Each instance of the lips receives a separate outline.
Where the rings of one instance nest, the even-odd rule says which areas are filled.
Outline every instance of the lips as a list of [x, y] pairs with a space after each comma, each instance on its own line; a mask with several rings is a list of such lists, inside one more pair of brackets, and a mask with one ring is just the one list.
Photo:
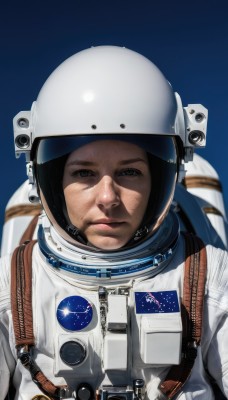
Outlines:
[[113, 229], [121, 227], [125, 222], [116, 220], [114, 219], [102, 219], [91, 222], [93, 223], [90, 224], [94, 226], [99, 230], [113, 230]]
[[125, 223], [123, 221], [119, 221], [115, 219], [101, 219], [97, 220], [91, 223], [95, 224], [99, 224], [112, 225]]

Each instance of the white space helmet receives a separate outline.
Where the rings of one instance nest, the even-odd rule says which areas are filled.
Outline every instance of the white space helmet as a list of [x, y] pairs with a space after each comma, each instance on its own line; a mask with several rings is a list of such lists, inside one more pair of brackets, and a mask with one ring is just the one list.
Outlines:
[[94, 140], [105, 139], [114, 139], [127, 141], [137, 144], [146, 150], [150, 161], [153, 184], [147, 211], [141, 226], [132, 239], [133, 241], [146, 234], [152, 234], [160, 225], [167, 214], [172, 200], [177, 176], [181, 168], [183, 159], [188, 160], [192, 158], [193, 146], [205, 146], [207, 111], [202, 105], [191, 105], [182, 109], [180, 97], [174, 93], [171, 86], [159, 69], [145, 57], [129, 49], [112, 46], [100, 46], [85, 50], [74, 55], [61, 64], [50, 76], [45, 83], [32, 107], [31, 112], [21, 112], [14, 119], [15, 150], [17, 155], [23, 152], [27, 154], [29, 178], [32, 183], [34, 174], [44, 208], [51, 222], [62, 235], [71, 240], [85, 241], [78, 229], [72, 225], [67, 214], [62, 187], [62, 177], [64, 164], [69, 154], [77, 148]]

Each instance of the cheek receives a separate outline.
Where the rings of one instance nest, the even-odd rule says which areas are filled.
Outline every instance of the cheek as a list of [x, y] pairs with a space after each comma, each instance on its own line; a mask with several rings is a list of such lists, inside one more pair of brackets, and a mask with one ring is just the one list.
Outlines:
[[72, 185], [69, 185], [65, 187], [63, 191], [64, 193], [65, 200], [67, 207], [70, 207], [72, 202], [73, 194], [74, 191], [73, 190]]
[[151, 189], [151, 181], [149, 175], [148, 177], [138, 190], [129, 192], [127, 196], [126, 197], [125, 206], [127, 209], [129, 214], [134, 217], [134, 222], [136, 226], [140, 224], [145, 214], [147, 207], [150, 195]]
[[143, 183], [141, 183], [140, 187], [136, 188], [138, 189], [134, 191], [134, 195], [131, 194], [130, 197], [131, 199], [135, 199], [135, 204], [142, 207], [142, 208], [146, 207], [148, 202], [151, 190], [151, 180], [149, 176], [145, 179]]
[[[81, 222], [83, 218], [85, 211], [83, 207], [84, 206], [84, 202], [80, 197], [80, 192], [79, 194], [77, 190], [75, 190], [74, 185], [69, 185], [64, 188], [64, 192], [65, 200], [68, 216], [72, 224], [76, 226], [81, 229]], [[80, 203], [80, 208], [75, 205], [77, 204]]]
[[64, 188], [64, 195], [66, 204], [68, 211], [72, 212], [76, 212], [77, 208], [77, 207], [74, 206], [79, 203], [82, 207], [84, 205], [85, 199], [82, 192], [81, 192], [76, 189], [74, 184], [70, 184]]
[[81, 188], [77, 188], [75, 184], [70, 184], [64, 188], [64, 194], [67, 211], [69, 217], [72, 223], [80, 227], [82, 222], [85, 218], [85, 217], [91, 209], [93, 202], [93, 198], [90, 193], [89, 193], [85, 190], [81, 190]]
[[149, 192], [143, 190], [140, 192], [134, 192], [130, 191], [130, 192], [125, 194], [125, 198], [123, 202], [126, 208], [130, 213], [131, 214], [136, 214], [136, 218], [138, 214], [138, 216], [139, 220], [144, 214], [148, 203], [149, 197]]

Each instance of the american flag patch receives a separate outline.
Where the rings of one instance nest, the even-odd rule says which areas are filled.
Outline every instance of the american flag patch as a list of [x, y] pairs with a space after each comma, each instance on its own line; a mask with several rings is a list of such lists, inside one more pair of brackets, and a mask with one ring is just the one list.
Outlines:
[[174, 290], [170, 291], [152, 292], [135, 292], [136, 314], [172, 313], [179, 312], [180, 310], [177, 292]]

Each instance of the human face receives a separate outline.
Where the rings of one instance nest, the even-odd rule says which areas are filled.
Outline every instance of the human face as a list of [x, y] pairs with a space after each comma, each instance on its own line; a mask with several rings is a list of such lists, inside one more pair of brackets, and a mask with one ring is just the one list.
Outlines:
[[86, 237], [89, 243], [99, 248], [106, 250], [112, 250], [120, 248], [126, 244], [131, 238], [139, 227], [141, 223], [146, 210], [151, 188], [151, 181], [148, 161], [146, 152], [141, 148], [134, 144], [122, 141], [114, 140], [98, 140], [81, 147], [70, 154], [65, 164], [63, 180], [63, 188], [68, 215], [72, 224], [78, 228]]

